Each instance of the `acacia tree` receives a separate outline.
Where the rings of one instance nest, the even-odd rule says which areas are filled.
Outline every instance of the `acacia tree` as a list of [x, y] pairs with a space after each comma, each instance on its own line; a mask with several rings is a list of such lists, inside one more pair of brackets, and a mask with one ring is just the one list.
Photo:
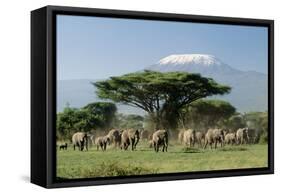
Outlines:
[[175, 122], [181, 108], [199, 99], [214, 95], [222, 95], [229, 92], [231, 88], [217, 83], [212, 79], [203, 77], [198, 74], [192, 74], [184, 72], [172, 72], [164, 73], [144, 70], [146, 71], [126, 74], [118, 77], [110, 77], [110, 79], [93, 83], [97, 89], [97, 95], [101, 98], [106, 99], [110, 99], [118, 103], [122, 103], [140, 108], [147, 112], [153, 119], [155, 123], [156, 129], [161, 128], [160, 124], [165, 125], [165, 128], [172, 126], [168, 125]]

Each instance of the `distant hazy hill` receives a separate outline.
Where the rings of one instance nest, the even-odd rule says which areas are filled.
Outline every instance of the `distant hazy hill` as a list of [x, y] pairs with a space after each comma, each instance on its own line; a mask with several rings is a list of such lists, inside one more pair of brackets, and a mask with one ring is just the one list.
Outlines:
[[[242, 71], [229, 66], [213, 56], [209, 55], [203, 55], [187, 54], [185, 55], [171, 55], [162, 59], [156, 64], [149, 66], [145, 69], [163, 72], [178, 71], [190, 72], [195, 73], [199, 73], [204, 76], [213, 78], [218, 82], [222, 84], [226, 84], [232, 87], [232, 90], [230, 94], [223, 96], [217, 96], [216, 98], [227, 100], [237, 108], [240, 112], [257, 111], [262, 111], [267, 110], [267, 75], [252, 71]], [[62, 111], [66, 104], [69, 103], [71, 107], [81, 107], [91, 102], [104, 101], [98, 98], [95, 93], [95, 87], [90, 83], [98, 80], [63, 80], [58, 82], [58, 111]], [[122, 105], [118, 105], [118, 111], [127, 114], [145, 114], [142, 110], [130, 106]]]
[[180, 71], [195, 73], [199, 73], [206, 77], [210, 77], [214, 79], [219, 83], [228, 85], [232, 87], [232, 90], [230, 94], [223, 96], [218, 96], [217, 98], [223, 99], [228, 101], [232, 103], [238, 110], [242, 112], [253, 111], [262, 111], [267, 110], [267, 75], [260, 73], [252, 71], [242, 71], [229, 66], [221, 61], [217, 58], [211, 55], [195, 54], [185, 54], [183, 55], [171, 55], [166, 57], [162, 59], [157, 63], [146, 68], [145, 69], [163, 72]]

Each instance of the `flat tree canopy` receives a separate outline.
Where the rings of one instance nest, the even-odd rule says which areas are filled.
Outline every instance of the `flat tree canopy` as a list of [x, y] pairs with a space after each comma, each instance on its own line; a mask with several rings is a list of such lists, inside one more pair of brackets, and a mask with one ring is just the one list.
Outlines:
[[[214, 95], [222, 95], [230, 92], [231, 88], [227, 86], [219, 84], [212, 79], [203, 77], [199, 74], [194, 74], [183, 72], [172, 72], [164, 73], [146, 70], [141, 72], [131, 73], [116, 77], [110, 77], [110, 79], [93, 83], [97, 89], [97, 94], [100, 98], [113, 100], [114, 102], [121, 103], [141, 108], [154, 118], [156, 124], [156, 128], [159, 128], [162, 121], [169, 119], [174, 120], [181, 108], [199, 99]], [[162, 127], [164, 127], [162, 122]]]

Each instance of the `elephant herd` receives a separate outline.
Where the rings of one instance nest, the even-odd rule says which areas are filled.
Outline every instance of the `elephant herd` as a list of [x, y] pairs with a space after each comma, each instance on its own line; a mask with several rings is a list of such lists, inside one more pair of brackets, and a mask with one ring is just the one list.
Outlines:
[[221, 129], [208, 129], [206, 133], [205, 133], [201, 131], [196, 131], [192, 129], [182, 130], [181, 129], [178, 135], [178, 139], [180, 143], [185, 145], [188, 147], [194, 147], [195, 143], [197, 143], [199, 147], [206, 149], [208, 145], [212, 150], [214, 144], [215, 149], [219, 144], [222, 148], [224, 144], [232, 144], [230, 145], [252, 143], [256, 142], [257, 135], [256, 134], [256, 130], [254, 129], [245, 128], [241, 128], [236, 131], [232, 132], [228, 132], [227, 130]]
[[[119, 130], [121, 129], [111, 129], [106, 135], [102, 136], [95, 137], [94, 135], [91, 135], [84, 132], [77, 132], [73, 134], [72, 138], [72, 142], [74, 150], [75, 150], [77, 146], [80, 151], [87, 150], [88, 150], [88, 144], [91, 143], [92, 145], [96, 145], [98, 151], [100, 148], [102, 151], [106, 151], [108, 145], [112, 145], [116, 148], [119, 148], [123, 150], [128, 150], [129, 146], [132, 151], [136, 150], [136, 147], [140, 139], [140, 138], [145, 139], [146, 135], [143, 134], [147, 132], [148, 131], [143, 130], [133, 129]], [[152, 140], [151, 141], [153, 145], [155, 151], [158, 152], [160, 147], [162, 146], [162, 152], [166, 151], [167, 153], [168, 143], [168, 132], [165, 130], [156, 130], [151, 136]], [[63, 143], [60, 147], [64, 145]]]
[[[147, 130], [129, 129], [124, 130], [116, 129], [112, 129], [105, 135], [101, 136], [97, 136], [83, 132], [77, 132], [73, 134], [72, 138], [72, 142], [74, 151], [77, 147], [79, 151], [88, 150], [88, 144], [95, 145], [98, 150], [106, 151], [108, 145], [111, 145], [115, 148], [119, 148], [122, 150], [126, 150], [131, 149], [132, 151], [136, 150], [138, 144], [140, 140], [147, 140], [151, 148], [153, 148], [155, 152], [159, 152], [160, 147], [163, 152], [167, 152], [168, 147], [169, 133], [167, 130], [156, 130], [152, 132]], [[178, 139], [179, 143], [184, 145], [188, 147], [194, 147], [196, 143], [200, 147], [205, 149], [209, 146], [212, 150], [213, 145], [216, 149], [219, 144], [222, 148], [224, 144], [232, 144], [230, 145], [239, 144], [254, 143], [256, 136], [256, 131], [253, 129], [245, 128], [241, 128], [234, 132], [229, 132], [223, 129], [210, 129], [205, 132], [200, 131], [196, 131], [192, 129], [183, 129], [178, 132]], [[67, 150], [67, 144], [65, 143], [59, 146], [59, 149]]]

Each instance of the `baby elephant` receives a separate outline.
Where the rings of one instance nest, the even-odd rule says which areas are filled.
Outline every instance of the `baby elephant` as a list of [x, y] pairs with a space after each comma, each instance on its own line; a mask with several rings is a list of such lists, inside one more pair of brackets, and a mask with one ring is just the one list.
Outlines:
[[232, 144], [230, 145], [236, 144], [236, 133], [227, 133], [225, 136], [225, 143], [228, 144]]
[[106, 151], [106, 147], [109, 142], [110, 142], [110, 138], [107, 136], [101, 136], [103, 137], [98, 137], [95, 142], [97, 146], [97, 150], [99, 150], [99, 147], [101, 147], [102, 151]]
[[63, 144], [59, 146], [59, 150], [67, 150], [67, 146], [68, 146], [66, 142], [65, 144]]

